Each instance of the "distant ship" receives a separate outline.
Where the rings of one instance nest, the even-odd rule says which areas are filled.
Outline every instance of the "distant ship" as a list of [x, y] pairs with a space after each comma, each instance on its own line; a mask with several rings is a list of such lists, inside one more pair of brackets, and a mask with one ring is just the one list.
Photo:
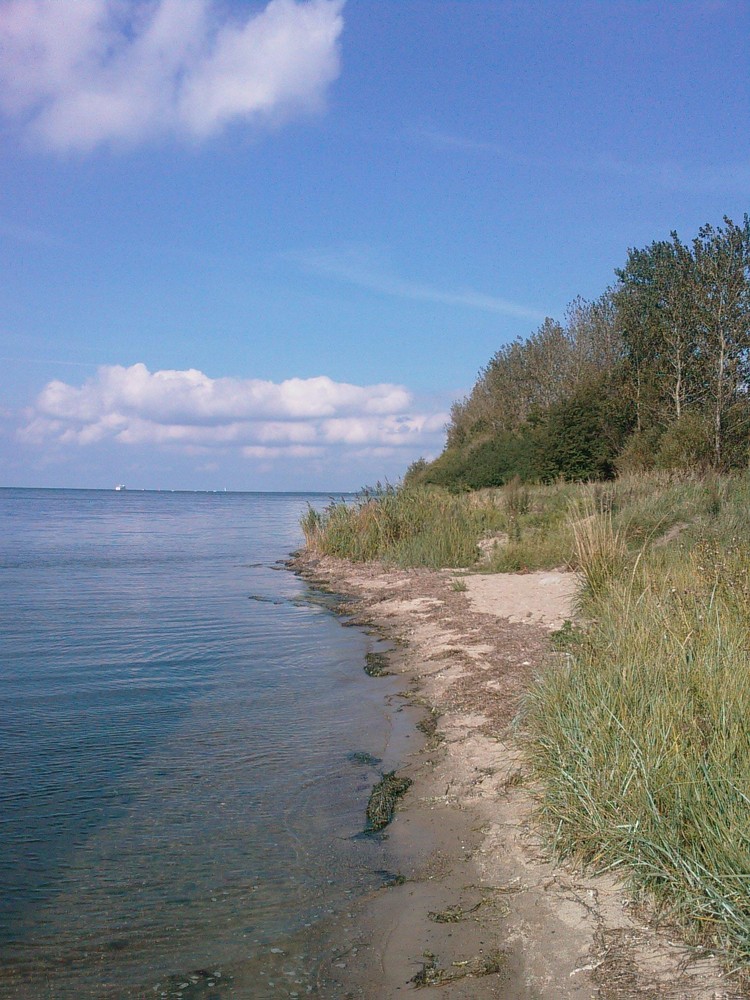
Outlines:
[[118, 484], [114, 487], [115, 491], [125, 491], [127, 487], [123, 484]]

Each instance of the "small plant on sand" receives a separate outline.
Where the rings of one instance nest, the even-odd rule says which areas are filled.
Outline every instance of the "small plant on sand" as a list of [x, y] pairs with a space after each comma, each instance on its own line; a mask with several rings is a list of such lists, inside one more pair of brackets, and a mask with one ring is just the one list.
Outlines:
[[584, 638], [584, 631], [578, 626], [574, 625], [570, 619], [566, 619], [560, 628], [550, 633], [550, 642], [554, 650], [558, 652], [571, 652], [579, 648]]

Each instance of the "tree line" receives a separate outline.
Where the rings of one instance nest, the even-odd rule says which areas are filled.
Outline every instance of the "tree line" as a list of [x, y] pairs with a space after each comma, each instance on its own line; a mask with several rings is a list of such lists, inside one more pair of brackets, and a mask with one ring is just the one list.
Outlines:
[[409, 467], [404, 481], [434, 483], [457, 489], [500, 485], [517, 476], [526, 481], [562, 478], [573, 480], [613, 478], [618, 472], [660, 468], [727, 470], [748, 464], [750, 456], [750, 220], [746, 214], [740, 226], [725, 216], [722, 226], [704, 225], [692, 241], [685, 244], [676, 233], [641, 249], [629, 249], [624, 266], [615, 270], [615, 281], [595, 302], [574, 299], [561, 322], [548, 317], [535, 332], [501, 347], [481, 370], [470, 394], [452, 406], [444, 451], [433, 463], [420, 459]]

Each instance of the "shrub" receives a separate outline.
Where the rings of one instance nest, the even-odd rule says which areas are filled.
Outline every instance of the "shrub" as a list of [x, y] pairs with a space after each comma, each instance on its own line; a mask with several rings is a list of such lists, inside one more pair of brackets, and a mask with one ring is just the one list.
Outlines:
[[670, 425], [661, 437], [655, 457], [655, 466], [665, 469], [686, 469], [699, 471], [708, 469], [711, 465], [713, 457], [713, 448], [710, 428], [702, 414], [689, 412]]

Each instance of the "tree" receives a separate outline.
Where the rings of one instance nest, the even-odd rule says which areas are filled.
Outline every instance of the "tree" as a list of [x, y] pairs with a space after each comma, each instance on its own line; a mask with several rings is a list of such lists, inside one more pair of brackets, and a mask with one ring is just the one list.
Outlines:
[[700, 380], [698, 361], [698, 328], [694, 306], [694, 261], [689, 250], [673, 231], [670, 241], [653, 242], [648, 248], [629, 251], [626, 266], [617, 272], [619, 283], [614, 297], [622, 330], [625, 357], [631, 373], [630, 387], [636, 408], [637, 431], [641, 432], [654, 423], [664, 424], [681, 418], [687, 406], [696, 402], [699, 394]]
[[615, 270], [619, 281], [614, 294], [618, 325], [621, 332], [624, 360], [628, 375], [626, 386], [635, 408], [636, 432], [640, 435], [651, 424], [658, 409], [658, 391], [655, 370], [655, 346], [660, 336], [660, 317], [658, 307], [658, 293], [655, 279], [656, 259], [661, 252], [661, 245], [654, 243], [649, 249], [629, 249], [625, 268]]
[[692, 288], [695, 315], [700, 338], [699, 351], [704, 378], [706, 404], [711, 418], [713, 437], [713, 459], [716, 467], [723, 466], [727, 413], [747, 391], [750, 365], [750, 219], [746, 214], [742, 226], [735, 225], [730, 218], [724, 217], [724, 227], [703, 226], [693, 242], [694, 266]]
[[502, 346], [481, 371], [470, 395], [453, 405], [444, 455], [418, 473], [463, 487], [502, 482], [517, 472], [522, 478], [561, 475], [574, 479], [612, 476], [615, 468], [714, 466], [718, 468], [747, 464], [750, 453], [750, 221], [747, 215], [740, 227], [725, 217], [723, 227], [703, 226], [692, 243], [684, 244], [676, 233], [640, 249], [629, 249], [625, 266], [616, 271], [617, 283], [593, 303], [577, 297], [567, 309], [564, 325], [549, 318], [532, 334]]
[[569, 334], [557, 321], [547, 318], [537, 331], [525, 340], [519, 338], [500, 348], [481, 371], [470, 395], [452, 407], [448, 435], [448, 447], [461, 446], [473, 440], [518, 431], [533, 412], [545, 409], [562, 398], [571, 388], [577, 376], [577, 363], [573, 342]]
[[577, 378], [594, 376], [613, 369], [621, 361], [623, 353], [623, 345], [621, 333], [617, 320], [617, 310], [613, 289], [607, 289], [596, 301], [590, 302], [579, 296], [570, 303], [566, 311], [566, 332], [573, 346]]

